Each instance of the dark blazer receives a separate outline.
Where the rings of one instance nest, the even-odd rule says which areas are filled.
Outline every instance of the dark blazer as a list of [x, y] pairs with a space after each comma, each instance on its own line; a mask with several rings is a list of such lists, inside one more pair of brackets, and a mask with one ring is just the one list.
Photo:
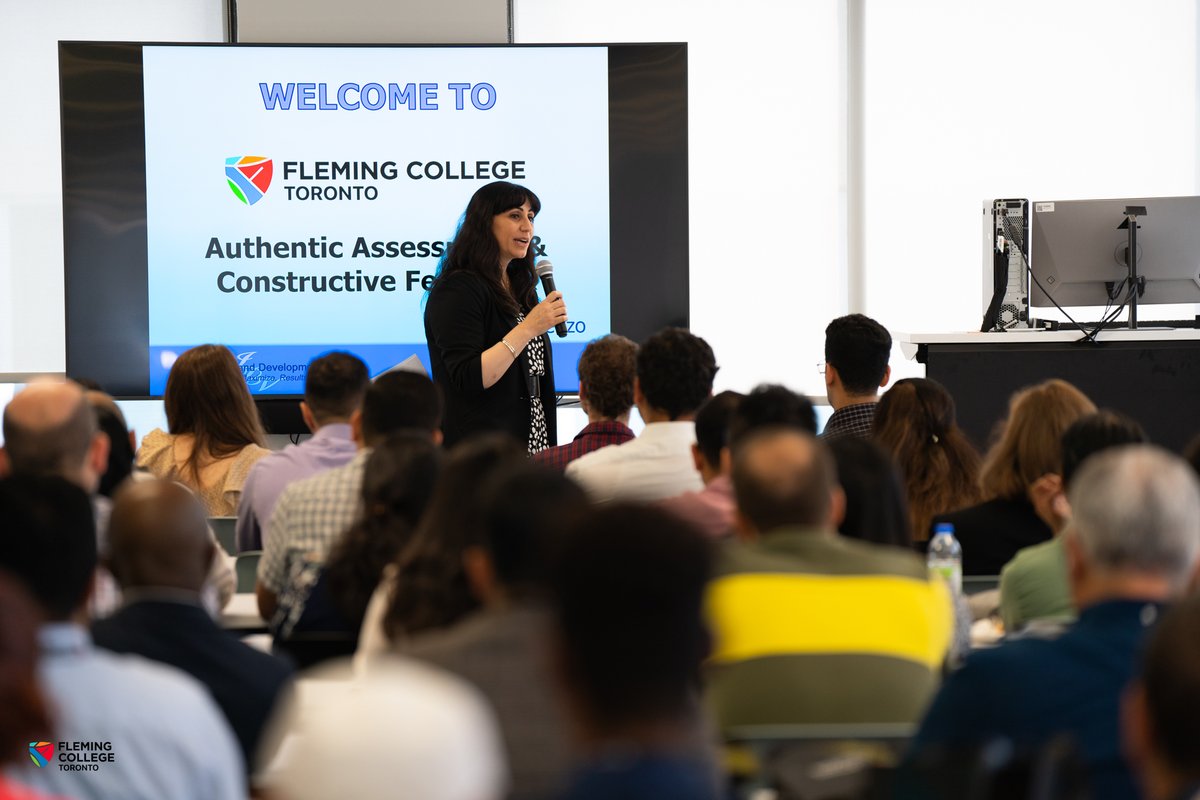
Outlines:
[[935, 517], [932, 524], [948, 522], [955, 526], [954, 532], [963, 550], [963, 575], [998, 575], [1002, 567], [1021, 549], [1049, 540], [1054, 533], [1037, 515], [1031, 503], [1023, 498], [1013, 499], [997, 498], [965, 509]]
[[[427, 298], [424, 321], [433, 379], [442, 389], [445, 400], [443, 431], [446, 446], [451, 446], [471, 434], [483, 431], [506, 431], [523, 444], [528, 442], [530, 418], [530, 395], [527, 383], [528, 366], [527, 352], [522, 352], [516, 361], [492, 387], [484, 389], [482, 383], [481, 353], [499, 342], [516, 324], [516, 320], [497, 307], [484, 280], [473, 273], [463, 271], [440, 277]], [[538, 386], [546, 417], [549, 445], [557, 444], [553, 369], [549, 336], [541, 336], [545, 346], [545, 373]]]
[[292, 667], [279, 659], [249, 647], [218, 626], [200, 605], [171, 600], [139, 600], [126, 605], [113, 615], [92, 623], [92, 633], [96, 645], [120, 653], [134, 654], [175, 667], [191, 675], [206, 686], [228, 721], [239, 742], [249, 770], [253, 770], [260, 736], [281, 691], [291, 679]]

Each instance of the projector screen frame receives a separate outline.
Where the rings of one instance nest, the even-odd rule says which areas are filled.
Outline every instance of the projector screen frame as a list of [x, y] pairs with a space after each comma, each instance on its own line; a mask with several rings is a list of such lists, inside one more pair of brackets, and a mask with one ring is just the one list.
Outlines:
[[[149, 390], [145, 122], [141, 64], [143, 47], [274, 48], [528, 48], [604, 47], [608, 54], [610, 194], [610, 328], [639, 342], [663, 326], [689, 326], [689, 264], [687, 112], [687, 43], [487, 44], [275, 44], [100, 42], [59, 42], [62, 143], [67, 376], [94, 378], [121, 399], [157, 399]], [[296, 405], [299, 395], [255, 395], [255, 399], [272, 433], [305, 432]], [[121, 360], [126, 377], [113, 381], [108, 365]], [[110, 329], [113, 316], [123, 320], [123, 336]], [[651, 101], [658, 126], [644, 125]], [[617, 201], [629, 197], [640, 198], [636, 205]], [[574, 365], [557, 364], [558, 371]]]

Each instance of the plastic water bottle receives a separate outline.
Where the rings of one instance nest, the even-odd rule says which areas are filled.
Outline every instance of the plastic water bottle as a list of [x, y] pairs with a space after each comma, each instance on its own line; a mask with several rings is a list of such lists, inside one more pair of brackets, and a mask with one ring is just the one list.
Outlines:
[[940, 523], [936, 526], [934, 535], [930, 542], [927, 553], [927, 565], [930, 573], [941, 576], [955, 592], [962, 592], [962, 552], [960, 544], [954, 535], [954, 526], [949, 523]]

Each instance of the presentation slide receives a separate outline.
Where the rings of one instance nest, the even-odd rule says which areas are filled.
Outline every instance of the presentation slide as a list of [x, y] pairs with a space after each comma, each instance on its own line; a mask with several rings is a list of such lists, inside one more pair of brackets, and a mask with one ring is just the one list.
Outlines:
[[542, 201], [532, 245], [538, 258], [551, 259], [571, 316], [566, 339], [552, 336], [558, 386], [576, 385], [575, 364], [585, 343], [610, 331], [610, 202], [608, 49], [602, 46], [553, 49], [488, 48], [176, 47], [143, 47], [150, 395], [160, 395], [177, 354], [196, 344], [219, 341], [233, 348], [253, 393], [301, 394], [307, 361], [334, 348], [348, 350], [363, 358], [374, 376], [416, 354], [428, 369], [423, 323], [424, 298], [472, 192], [492, 180], [509, 180], [529, 187]]

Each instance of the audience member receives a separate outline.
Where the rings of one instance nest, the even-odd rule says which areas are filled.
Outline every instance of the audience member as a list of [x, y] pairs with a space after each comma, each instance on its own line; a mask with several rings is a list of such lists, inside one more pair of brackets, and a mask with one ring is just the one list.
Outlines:
[[713, 351], [704, 340], [681, 328], [667, 328], [651, 336], [638, 350], [634, 397], [645, 426], [640, 436], [624, 444], [609, 446], [580, 457], [567, 467], [568, 476], [580, 483], [596, 503], [623, 499], [649, 502], [704, 488], [700, 478], [692, 466], [691, 447], [695, 440], [694, 414], [710, 395], [717, 368]]
[[360, 451], [350, 462], [286, 486], [272, 512], [258, 569], [256, 591], [259, 610], [278, 639], [286, 639], [303, 614], [308, 595], [318, 579], [331, 547], [361, 514], [361, 496], [364, 468], [371, 449], [391, 433], [403, 430], [417, 430], [439, 443], [442, 408], [441, 393], [427, 376], [414, 372], [396, 371], [383, 374], [367, 388], [361, 409], [351, 415], [352, 436]]
[[209, 516], [230, 516], [235, 513], [246, 476], [255, 463], [269, 453], [265, 446], [265, 435], [257, 409], [233, 353], [226, 346], [206, 344], [191, 348], [182, 353], [171, 367], [163, 396], [168, 432], [156, 428], [144, 437], [137, 455], [137, 465], [158, 477], [182, 482], [199, 495]]
[[1194, 800], [1200, 793], [1200, 722], [1195, 711], [1200, 707], [1200, 596], [1193, 595], [1180, 601], [1178, 605], [1167, 612], [1151, 634], [1141, 660], [1141, 674], [1124, 698], [1122, 718], [1124, 749], [1139, 780], [1145, 800]]
[[1055, 379], [1016, 392], [1010, 400], [1008, 416], [998, 440], [985, 457], [980, 477], [980, 486], [984, 502], [956, 512], [935, 516], [934, 523], [952, 523], [963, 550], [963, 574], [968, 575], [995, 575], [1020, 549], [1050, 539], [1054, 531], [1038, 516], [1029, 491], [1042, 476], [1061, 471], [1061, 435], [1075, 420], [1097, 410], [1089, 399], [1069, 383]]
[[[1051, 540], [1022, 549], [1000, 572], [1000, 610], [1006, 632], [1017, 632], [1035, 619], [1050, 625], [1064, 624], [1074, 619], [1075, 611], [1071, 604], [1067, 575], [1066, 553], [1061, 535], [1056, 535]], [[1051, 529], [1060, 532], [1070, 514], [1065, 495], [1078, 468], [1087, 457], [1110, 447], [1148, 442], [1140, 425], [1126, 416], [1110, 411], [1101, 411], [1079, 418], [1063, 433], [1061, 441], [1061, 475], [1051, 474], [1039, 480], [1046, 510], [1041, 516], [1054, 524]]]
[[99, 390], [90, 390], [85, 393], [86, 398], [96, 415], [98, 428], [109, 438], [109, 448], [107, 464], [96, 491], [101, 495], [111, 499], [119, 486], [132, 475], [136, 448], [135, 434], [129, 430], [124, 414], [111, 396]]
[[9, 773], [14, 779], [38, 789], [79, 798], [128, 798], [132, 800], [245, 798], [245, 769], [231, 730], [204, 688], [182, 672], [141, 659], [120, 656], [95, 648], [85, 626], [86, 605], [96, 566], [96, 543], [93, 513], [87, 497], [79, 488], [59, 478], [16, 476], [0, 481], [0, 515], [4, 533], [0, 548], [0, 566], [22, 580], [42, 606], [46, 621], [38, 633], [40, 649], [39, 680], [55, 710], [54, 742], [81, 745], [80, 754], [112, 758], [94, 759], [96, 771], [73, 771], [51, 766], [39, 768], [30, 761]]
[[626, 443], [634, 438], [634, 432], [628, 427], [634, 398], [633, 388], [636, 371], [637, 345], [626, 337], [611, 334], [592, 341], [585, 348], [578, 362], [579, 388], [579, 402], [588, 419], [588, 424], [577, 434], [572, 442], [543, 450], [534, 456], [534, 461], [565, 470], [568, 464], [583, 455], [608, 445]]
[[916, 554], [838, 536], [835, 529], [845, 504], [826, 445], [802, 431], [776, 428], [756, 431], [734, 447], [733, 477], [741, 542], [725, 550], [709, 590], [708, 607], [716, 641], [708, 675], [711, 704], [722, 729], [743, 725], [901, 722], [916, 721], [936, 686], [951, 639], [951, 602], [944, 582], [931, 576]]
[[310, 361], [305, 377], [304, 400], [299, 403], [303, 421], [313, 435], [305, 441], [270, 454], [256, 463], [247, 475], [237, 509], [236, 538], [238, 551], [262, 549], [262, 536], [281, 493], [289, 484], [350, 462], [358, 449], [352, 437], [350, 422], [351, 415], [360, 408], [370, 379], [366, 364], [350, 353], [334, 351], [320, 356]]
[[760, 385], [750, 392], [735, 408], [729, 421], [728, 443], [734, 449], [740, 441], [753, 431], [763, 428], [779, 426], [798, 430], [816, 435], [817, 421], [815, 408], [809, 399], [780, 385]]
[[332, 546], [322, 578], [328, 592], [330, 604], [337, 613], [341, 626], [358, 636], [369, 601], [380, 581], [385, 567], [394, 562], [413, 538], [416, 529], [429, 503], [441, 471], [442, 457], [440, 448], [425, 434], [402, 431], [392, 434], [372, 452], [365, 466], [362, 489], [362, 517]]
[[[54, 379], [42, 379], [32, 383], [14, 397], [4, 411], [3, 426], [8, 465], [13, 474], [61, 477], [89, 494], [94, 513], [98, 552], [102, 560], [108, 556], [108, 529], [111, 501], [97, 492], [108, 458], [108, 436], [97, 428], [96, 418], [82, 388], [73, 382]], [[214, 612], [225, 605], [233, 595], [236, 582], [230, 562], [218, 552], [211, 562], [205, 604]], [[95, 590], [90, 594], [90, 610], [93, 616], [103, 616], [115, 610], [120, 602], [119, 589], [106, 568], [99, 566]]]
[[138, 655], [183, 670], [207, 687], [237, 737], [246, 764], [252, 766], [261, 733], [280, 692], [290, 679], [291, 668], [278, 659], [247, 646], [219, 627], [203, 608], [200, 593], [214, 550], [203, 507], [190, 491], [176, 483], [152, 480], [131, 483], [116, 497], [111, 522], [110, 568], [121, 587], [125, 605], [112, 616], [93, 624], [91, 633], [97, 645], [114, 652]]
[[565, 788], [569, 763], [568, 728], [554, 694], [546, 645], [548, 632], [544, 600], [553, 548], [588, 509], [583, 491], [561, 474], [534, 465], [495, 478], [481, 498], [483, 507], [482, 542], [467, 547], [463, 560], [472, 591], [484, 607], [453, 627], [417, 638], [401, 652], [455, 673], [480, 689], [495, 708], [504, 737], [512, 779], [509, 797], [515, 800], [555, 797]]
[[697, 492], [689, 492], [660, 501], [661, 507], [675, 514], [714, 539], [732, 537], [734, 530], [735, 505], [730, 474], [730, 458], [728, 452], [729, 423], [744, 395], [731, 391], [724, 391], [709, 399], [697, 412], [695, 420], [696, 443], [692, 445], [693, 463], [704, 484], [704, 488]]
[[412, 636], [449, 627], [479, 608], [480, 600], [472, 594], [463, 560], [466, 547], [477, 540], [482, 510], [478, 502], [469, 502], [493, 476], [509, 472], [525, 464], [526, 451], [506, 434], [493, 433], [467, 438], [451, 450], [428, 507], [412, 539], [386, 571], [369, 604], [359, 641], [360, 663], [391, 645], [398, 646]]
[[957, 425], [954, 400], [939, 383], [922, 377], [897, 381], [879, 401], [873, 424], [873, 438], [883, 446], [899, 467], [904, 480], [913, 537], [920, 543], [929, 539], [933, 517], [974, 505], [980, 500], [978, 481], [981, 460], [977, 452]]
[[1200, 476], [1200, 436], [1196, 436], [1184, 450], [1183, 457]]
[[554, 660], [582, 761], [565, 796], [568, 800], [646, 799], [713, 800], [718, 796], [714, 767], [698, 743], [703, 728], [697, 695], [701, 665], [711, 643], [701, 615], [704, 590], [712, 568], [711, 544], [685, 524], [661, 509], [617, 503], [590, 514], [565, 537], [556, 568], [551, 573]]
[[832, 320], [826, 328], [824, 374], [828, 400], [834, 411], [825, 426], [822, 436], [831, 440], [843, 436], [870, 437], [879, 391], [890, 379], [889, 358], [893, 341], [887, 329], [874, 320], [861, 314], [852, 314]]
[[[6, 769], [26, 762], [39, 747], [53, 746], [53, 742], [43, 741], [52, 737], [53, 730], [47, 701], [37, 679], [37, 648], [36, 633], [39, 617], [37, 608], [18, 582], [0, 572], [0, 710], [0, 768]], [[53, 800], [47, 796], [25, 788], [11, 781], [0, 770], [0, 800]]]
[[1072, 600], [1080, 612], [1078, 621], [1057, 639], [1026, 638], [972, 653], [961, 670], [950, 676], [931, 707], [914, 742], [914, 752], [927, 747], [962, 748], [1003, 736], [1017, 747], [1037, 747], [1063, 734], [1073, 737], [1087, 764], [1095, 800], [1137, 797], [1129, 767], [1122, 757], [1119, 741], [1119, 697], [1134, 674], [1135, 662], [1148, 630], [1161, 614], [1162, 605], [1180, 597], [1195, 572], [1200, 551], [1200, 483], [1183, 460], [1148, 445], [1132, 445], [1098, 453], [1083, 464], [1068, 493], [1073, 517], [1064, 535]]
[[459, 679], [413, 660], [392, 658], [361, 679], [349, 680], [344, 665], [326, 665], [309, 672], [305, 691], [290, 694], [272, 726], [272, 740], [280, 742], [279, 757], [262, 776], [262, 783], [272, 800], [328, 800], [341, 797], [357, 800], [499, 800], [505, 796], [506, 774], [500, 737], [493, 715], [478, 692]]
[[839, 533], [850, 538], [908, 549], [912, 548], [912, 537], [907, 499], [896, 464], [880, 445], [871, 440], [854, 437], [839, 437], [828, 443], [829, 450], [834, 459], [839, 483], [846, 498], [845, 511], [838, 526]]
[[[839, 534], [864, 541], [911, 550], [913, 545], [907, 503], [895, 463], [874, 440], [840, 436], [827, 444], [834, 459], [839, 483], [846, 498], [845, 511], [838, 526]], [[973, 621], [972, 612], [963, 593], [953, 592], [952, 597], [954, 608], [954, 632], [948, 662], [958, 664], [970, 650], [970, 629]]]

